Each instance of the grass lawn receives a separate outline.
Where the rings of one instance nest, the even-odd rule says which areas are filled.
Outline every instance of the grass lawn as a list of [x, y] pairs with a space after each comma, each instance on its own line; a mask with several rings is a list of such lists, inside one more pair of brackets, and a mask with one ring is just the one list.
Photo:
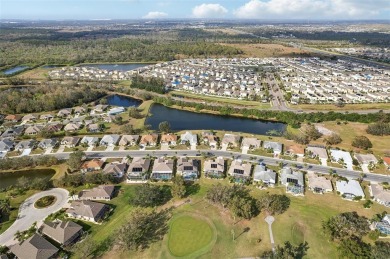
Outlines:
[[201, 218], [194, 216], [185, 214], [176, 216], [170, 223], [170, 228], [168, 236], [168, 248], [172, 255], [179, 257], [187, 256], [191, 255], [194, 256], [193, 254], [211, 247], [209, 246], [215, 235], [213, 229], [208, 222]]
[[342, 107], [338, 107], [332, 104], [303, 104], [293, 105], [289, 106], [293, 109], [302, 110], [312, 110], [325, 111], [323, 110], [329, 111], [327, 110], [336, 111], [352, 111], [361, 110], [382, 109], [388, 109], [390, 108], [390, 104], [388, 103], [371, 103], [367, 104], [346, 104], [346, 105]]
[[172, 91], [170, 92], [171, 96], [173, 94], [182, 96], [187, 97], [193, 99], [197, 99], [214, 102], [223, 103], [233, 105], [241, 105], [246, 106], [250, 108], [269, 109], [270, 108], [270, 104], [268, 103], [264, 103], [257, 101], [241, 100], [237, 99], [220, 97], [216, 96], [201, 95], [187, 92], [179, 91]]

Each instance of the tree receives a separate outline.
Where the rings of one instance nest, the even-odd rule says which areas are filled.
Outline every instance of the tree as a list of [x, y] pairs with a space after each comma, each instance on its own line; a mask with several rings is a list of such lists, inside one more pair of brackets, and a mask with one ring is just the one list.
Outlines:
[[353, 139], [352, 144], [352, 146], [355, 147], [367, 150], [368, 148], [372, 148], [373, 145], [372, 144], [370, 140], [365, 136], [357, 136]]
[[332, 133], [332, 134], [324, 139], [324, 142], [328, 145], [335, 145], [341, 143], [342, 141], [341, 137], [337, 134], [336, 133]]
[[9, 199], [4, 199], [0, 200], [0, 217], [6, 214], [9, 214], [11, 210], [10, 201]]
[[232, 213], [239, 217], [246, 219], [250, 219], [258, 214], [258, 208], [255, 199], [249, 196], [245, 197], [236, 196], [230, 201], [229, 205], [229, 209], [233, 212]]
[[325, 232], [330, 238], [332, 240], [339, 240], [353, 236], [360, 238], [365, 235], [370, 231], [369, 226], [367, 218], [360, 216], [355, 212], [346, 212], [332, 217], [323, 223], [322, 227]]
[[173, 184], [171, 188], [171, 192], [173, 197], [178, 198], [182, 198], [185, 196], [186, 192], [186, 188], [184, 180], [185, 179], [181, 176], [175, 176], [172, 180]]
[[259, 198], [258, 201], [258, 206], [261, 210], [263, 209], [265, 210], [272, 215], [285, 213], [284, 212], [289, 208], [290, 204], [290, 198], [285, 195], [271, 194], [271, 195], [267, 193]]
[[377, 259], [388, 258], [388, 257], [390, 254], [390, 242], [377, 241], [373, 247], [372, 246], [371, 257], [373, 259]]
[[136, 118], [137, 119], [142, 117], [140, 113], [136, 107], [130, 107], [128, 110], [129, 117], [134, 118]]
[[142, 207], [149, 207], [158, 206], [163, 204], [170, 198], [164, 190], [160, 186], [152, 185], [148, 183], [139, 186], [135, 189], [135, 193], [134, 194], [130, 199], [130, 203], [134, 204], [134, 205]]
[[305, 134], [310, 138], [308, 139], [315, 140], [316, 140], [322, 136], [322, 133], [320, 132], [319, 131], [314, 125], [308, 125], [305, 130]]
[[284, 243], [284, 246], [279, 246], [279, 245], [276, 247], [274, 252], [270, 251], [266, 251], [259, 257], [263, 258], [278, 259], [300, 259], [304, 257], [309, 247], [307, 242], [301, 243], [300, 245], [296, 246], [293, 245], [288, 241]]
[[121, 132], [127, 134], [134, 134], [134, 129], [132, 125], [128, 123], [121, 126]]
[[73, 171], [80, 169], [82, 161], [85, 156], [85, 153], [81, 151], [75, 151], [69, 155], [69, 158], [67, 162], [69, 168]]
[[354, 237], [346, 238], [342, 239], [340, 244], [338, 248], [339, 253], [341, 258], [347, 258], [345, 259], [354, 258], [370, 258], [371, 250], [371, 249], [370, 245], [362, 241], [360, 238], [353, 236]]
[[171, 126], [169, 122], [168, 121], [164, 121], [159, 124], [159, 128], [160, 132], [170, 132]]
[[72, 247], [72, 251], [75, 252], [80, 255], [80, 258], [89, 258], [93, 257], [92, 254], [96, 248], [97, 246], [96, 242], [89, 236], [87, 236], [82, 242], [78, 242]]
[[168, 231], [168, 227], [167, 223], [170, 217], [170, 216], [167, 210], [163, 210], [159, 212], [152, 210], [137, 208], [131, 213], [129, 218], [125, 224], [120, 228], [117, 238], [118, 238], [118, 245], [125, 249], [130, 250], [142, 250], [148, 247], [152, 243], [162, 239], [167, 232]]

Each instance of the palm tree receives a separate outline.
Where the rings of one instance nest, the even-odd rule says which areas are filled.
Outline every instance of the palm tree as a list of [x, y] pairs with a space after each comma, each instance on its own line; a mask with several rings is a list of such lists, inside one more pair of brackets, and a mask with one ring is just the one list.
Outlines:
[[10, 200], [8, 199], [3, 199], [5, 200], [0, 200], [0, 210], [1, 214], [9, 214], [11, 209], [10, 204]]

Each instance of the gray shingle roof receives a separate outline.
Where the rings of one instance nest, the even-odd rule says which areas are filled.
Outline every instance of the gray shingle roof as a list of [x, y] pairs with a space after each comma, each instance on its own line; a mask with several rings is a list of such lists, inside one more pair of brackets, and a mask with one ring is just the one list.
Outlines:
[[23, 242], [11, 247], [10, 251], [20, 259], [47, 259], [51, 257], [57, 253], [58, 249], [48, 241], [38, 234], [35, 234]]

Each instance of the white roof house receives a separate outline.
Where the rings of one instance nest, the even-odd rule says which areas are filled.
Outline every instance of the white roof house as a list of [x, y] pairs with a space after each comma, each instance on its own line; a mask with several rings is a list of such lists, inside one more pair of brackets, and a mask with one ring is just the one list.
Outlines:
[[363, 198], [365, 197], [364, 192], [358, 181], [354, 180], [351, 180], [347, 181], [337, 181], [336, 184], [336, 188], [338, 192], [346, 198], [348, 199], [352, 199], [359, 196]]
[[268, 141], [264, 141], [263, 147], [265, 148], [263, 149], [272, 149], [274, 154], [281, 154], [282, 152], [283, 145], [281, 143]]
[[186, 142], [189, 142], [191, 146], [192, 145], [197, 145], [197, 134], [192, 134], [192, 133], [187, 131], [187, 132], [181, 135], [180, 140], [181, 140], [181, 144], [186, 144]]
[[273, 186], [276, 182], [276, 174], [273, 170], [266, 168], [266, 166], [261, 164], [260, 165], [256, 165], [254, 168], [253, 179], [254, 182], [262, 182], [265, 184]]
[[385, 190], [380, 184], [372, 183], [371, 182], [370, 188], [369, 188], [371, 196], [373, 196], [373, 199], [380, 204], [386, 206], [386, 207], [390, 207], [390, 190]]
[[84, 136], [80, 142], [81, 144], [85, 144], [91, 147], [92, 146], [96, 146], [99, 142], [99, 138], [97, 137], [88, 136]]
[[103, 146], [113, 146], [117, 145], [118, 141], [119, 143], [120, 135], [117, 135], [113, 134], [111, 135], [104, 135], [102, 139], [100, 141], [100, 145]]
[[340, 162], [342, 160], [345, 164], [347, 169], [349, 170], [353, 170], [353, 161], [351, 156], [349, 152], [343, 151], [342, 150], [330, 149], [330, 151], [331, 159], [336, 162]]

